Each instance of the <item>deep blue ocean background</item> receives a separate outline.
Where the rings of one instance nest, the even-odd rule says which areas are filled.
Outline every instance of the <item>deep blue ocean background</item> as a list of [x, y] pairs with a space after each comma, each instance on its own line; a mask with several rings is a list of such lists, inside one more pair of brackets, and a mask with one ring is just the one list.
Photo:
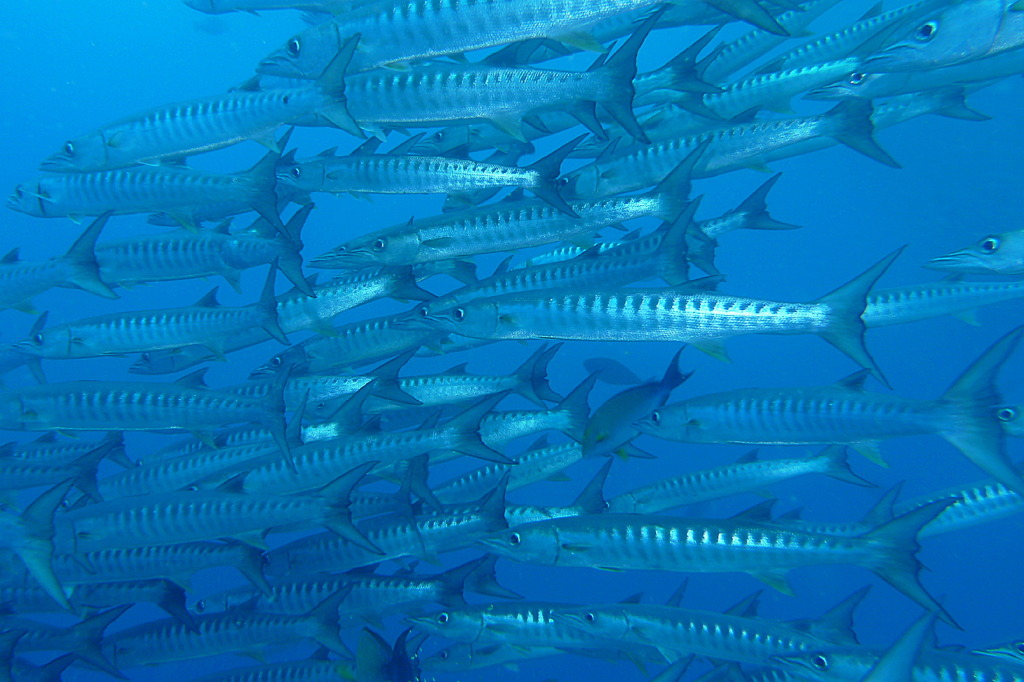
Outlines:
[[[920, 268], [928, 260], [990, 233], [1019, 229], [1024, 208], [1024, 81], [1016, 76], [971, 96], [970, 105], [993, 118], [977, 123], [929, 115], [880, 132], [877, 139], [904, 167], [895, 171], [840, 146], [772, 164], [785, 174], [768, 199], [770, 211], [779, 220], [805, 226], [796, 232], [734, 232], [720, 239], [718, 266], [728, 276], [723, 292], [801, 302], [829, 292], [893, 249], [908, 245], [880, 286], [928, 282], [940, 274]], [[249, 78], [257, 62], [304, 26], [296, 12], [203, 16], [175, 0], [92, 2], [68, 0], [6, 0], [0, 8], [3, 161], [0, 186], [10, 188], [37, 175], [36, 165], [68, 139], [150, 106], [221, 92]], [[928, 568], [923, 583], [965, 627], [962, 633], [940, 624], [939, 641], [978, 646], [1024, 636], [1024, 525], [1019, 517], [927, 540], [919, 557]], [[774, 488], [780, 512], [799, 506], [813, 520], [856, 520], [892, 484], [905, 480], [904, 499], [984, 477], [980, 472], [937, 436], [891, 440], [881, 446], [892, 467], [883, 469], [852, 453], [852, 467], [880, 487], [867, 490], [822, 477], [802, 478]], [[978, 328], [949, 317], [868, 331], [867, 344], [899, 395], [927, 398], [939, 395], [973, 358], [1024, 319], [1024, 301], [980, 309]], [[687, 349], [681, 367], [696, 374], [674, 394], [676, 399], [740, 387], [826, 385], [858, 368], [818, 337], [750, 336], [730, 340], [731, 365]], [[811, 618], [869, 582], [875, 586], [855, 617], [862, 643], [883, 646], [919, 614], [919, 607], [861, 567], [823, 566], [794, 571], [795, 600], [766, 589], [760, 614], [775, 619]], [[666, 599], [683, 575], [534, 567], [503, 561], [498, 564], [500, 582], [532, 599], [584, 603], [612, 602], [641, 591], [654, 603]], [[80, 291], [55, 289], [34, 301], [54, 324], [104, 312], [188, 305], [217, 284], [223, 304], [242, 305], [256, 300], [266, 269], [258, 268], [243, 275], [244, 294], [236, 294], [222, 280], [158, 283], [125, 291], [112, 303]], [[376, 197], [371, 201], [321, 195], [303, 236], [308, 259], [360, 233], [439, 212], [441, 197]], [[748, 447], [677, 444], [643, 438], [636, 443], [659, 458], [615, 463], [607, 488], [608, 496], [677, 473], [732, 462]], [[568, 343], [551, 366], [551, 386], [563, 395], [585, 377], [582, 359], [604, 355], [626, 364], [641, 378], [660, 376], [677, 347], [673, 344]], [[567, 656], [523, 663], [519, 670], [489, 669], [440, 679], [483, 680], [640, 680], [648, 677], [628, 663]], [[8, 211], [3, 215], [0, 253], [19, 246], [23, 259], [40, 260], [64, 252], [84, 226], [65, 219], [39, 219]], [[405, 374], [431, 373], [468, 360], [474, 373], [511, 372], [536, 346], [506, 342], [466, 354], [412, 361]], [[748, 575], [692, 575], [684, 606], [721, 611], [762, 585]], [[699, 217], [712, 217], [734, 207], [767, 177], [754, 170], [695, 182], [694, 194], [706, 194]], [[78, 379], [139, 379], [126, 371], [132, 359], [114, 358], [44, 363], [50, 382]], [[588, 460], [570, 469], [571, 483], [545, 483], [510, 494], [511, 501], [568, 505], [601, 463]], [[243, 656], [223, 657], [124, 672], [133, 680], [180, 680], [253, 661]], [[211, 365], [206, 379], [212, 387], [237, 383], [281, 347], [269, 342]], [[641, 72], [659, 66], [706, 30], [694, 27], [657, 32], [641, 52]], [[197, 167], [228, 171], [248, 168], [265, 150], [252, 142], [191, 159]], [[343, 152], [359, 142], [337, 129], [298, 129], [291, 141], [302, 157], [339, 144]], [[837, 28], [859, 17], [874, 0], [848, 0], [813, 25], [816, 32]], [[1008, 402], [1024, 401], [1024, 353], [1017, 352], [999, 381]], [[113, 217], [102, 238], [118, 238], [168, 229], [146, 224], [144, 215]], [[0, 342], [22, 339], [35, 318], [21, 311], [0, 311]], [[196, 576], [191, 600], [236, 584], [237, 573], [225, 571]], [[128, 433], [128, 455], [136, 459], [171, 437]], [[345, 322], [402, 310], [402, 305], [386, 299], [340, 316]], [[726, 516], [760, 500], [752, 495], [711, 504], [700, 513]], [[139, 605], [110, 630], [164, 615], [152, 606]], [[64, 673], [67, 680], [99, 679], [97, 674], [75, 666]], [[619, 389], [600, 384], [590, 400], [594, 408]], [[811, 453], [813, 448], [767, 448], [767, 457]], [[33, 382], [21, 369], [4, 378], [11, 388]], [[308, 655], [313, 645], [296, 645], [269, 656]], [[794, 101], [798, 112], [822, 111], [828, 103]], [[476, 555], [469, 550], [443, 557], [448, 567]], [[27, 440], [39, 434], [2, 433], [0, 441]], [[720, 35], [726, 40], [748, 29], [733, 23]], [[565, 63], [583, 69], [592, 57], [580, 56]], [[446, 282], [439, 277], [425, 286], [439, 294]], [[1013, 441], [1009, 452], [1019, 459], [1024, 443]], [[402, 626], [391, 618], [387, 632], [392, 639]], [[501, 258], [481, 258], [483, 274]]]

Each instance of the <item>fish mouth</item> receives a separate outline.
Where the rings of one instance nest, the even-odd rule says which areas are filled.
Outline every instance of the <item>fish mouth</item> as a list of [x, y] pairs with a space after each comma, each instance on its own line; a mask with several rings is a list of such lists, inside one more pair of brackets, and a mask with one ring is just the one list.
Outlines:
[[802, 99], [819, 101], [824, 100], [851, 99], [855, 99], [855, 97], [845, 94], [837, 85], [830, 85], [811, 90], [803, 95]]
[[900, 66], [905, 63], [905, 56], [916, 52], [916, 47], [910, 44], [900, 43], [891, 46], [867, 58], [864, 63], [868, 69], [877, 70], [885, 70], [896, 66]]
[[38, 169], [47, 172], [66, 172], [76, 170], [74, 166], [66, 159], [59, 157], [51, 157], [44, 160], [39, 164]]
[[964, 251], [960, 251], [933, 258], [922, 266], [927, 269], [940, 270], [948, 270], [950, 266], [954, 266], [958, 269], [964, 266], [970, 265], [974, 259], [972, 258], [973, 254]]
[[391, 322], [391, 327], [398, 330], [413, 331], [418, 331], [435, 329], [439, 326], [440, 320], [430, 315], [423, 315], [417, 311], [413, 311], [402, 317], [396, 319]]
[[295, 78], [299, 77], [297, 71], [287, 58], [283, 56], [271, 56], [260, 61], [257, 66], [256, 72], [261, 74], [289, 78]]

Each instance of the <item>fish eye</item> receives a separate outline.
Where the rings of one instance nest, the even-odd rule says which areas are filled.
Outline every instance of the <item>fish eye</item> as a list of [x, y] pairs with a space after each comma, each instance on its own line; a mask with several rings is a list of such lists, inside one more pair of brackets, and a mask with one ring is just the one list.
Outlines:
[[997, 251], [1001, 247], [1001, 242], [999, 238], [995, 236], [990, 236], [982, 239], [979, 243], [979, 248], [985, 253], [991, 254]]
[[202, 613], [206, 610], [205, 600], [200, 600], [195, 604], [194, 609], [197, 613]]
[[150, 362], [151, 358], [150, 354], [149, 352], [145, 352], [141, 354], [140, 358], [142, 362], [146, 363]]
[[443, 131], [438, 131], [433, 135], [431, 139], [436, 142], [442, 142], [444, 139], [444, 135]]
[[429, 316], [429, 312], [428, 308], [424, 306], [419, 309], [419, 313], [422, 318], [426, 318]]
[[69, 141], [64, 144], [64, 150], [66, 154], [70, 157], [75, 157], [75, 148], [74, 144], [70, 141]]
[[193, 484], [194, 485], [191, 485], [187, 486], [186, 491], [192, 492], [196, 492], [200, 489], [199, 488], [198, 486]]
[[300, 178], [302, 174], [302, 170], [300, 166], [293, 166], [290, 171], [291, 176], [296, 179]]
[[859, 85], [863, 83], [867, 76], [867, 74], [862, 72], [855, 72], [850, 74], [848, 81], [850, 85]]
[[1016, 650], [1019, 654], [1024, 654], [1024, 641], [1019, 641], [1014, 644], [1015, 651]]
[[656, 424], [660, 423], [661, 419], [661, 416], [660, 411], [654, 411], [650, 416], [652, 423]]
[[822, 671], [828, 671], [830, 666], [827, 658], [823, 655], [820, 654], [813, 657], [811, 661], [812, 666], [817, 670]]
[[590, 612], [589, 612], [585, 614], [584, 615], [584, 620], [588, 623], [595, 623], [596, 621], [596, 617], [594, 613]]
[[283, 359], [279, 356], [275, 356], [270, 360], [269, 365], [272, 367], [280, 367], [283, 363]]
[[38, 345], [43, 345], [44, 341], [44, 337], [42, 333], [38, 333], [33, 336], [33, 342]]
[[556, 185], [560, 188], [566, 187], [569, 183], [569, 179], [566, 177], [561, 177], [556, 180]]
[[437, 653], [437, 655], [439, 659], [443, 661], [447, 660], [449, 655], [447, 651], [448, 650], [443, 650]]
[[998, 410], [997, 414], [997, 418], [1001, 421], [1006, 422], [1011, 422], [1015, 420], [1017, 416], [1017, 412], [1015, 408], [1011, 407], [1005, 407]]
[[377, 251], [383, 251], [387, 245], [386, 240], [382, 238], [383, 239], [378, 239], [374, 242], [373, 249]]
[[512, 532], [508, 537], [508, 541], [511, 546], [515, 547], [520, 545], [522, 541], [521, 535], [516, 532]]
[[914, 35], [915, 39], [921, 42], [928, 42], [933, 39], [937, 31], [938, 26], [938, 22], [934, 21], [930, 21], [923, 24], [915, 31]]
[[436, 618], [437, 622], [442, 625], [448, 623], [450, 618], [449, 614], [446, 612], [440, 612]]
[[453, 318], [457, 321], [462, 321], [465, 317], [465, 313], [464, 309], [460, 308], [456, 308], [453, 312]]
[[301, 49], [301, 44], [298, 38], [293, 38], [287, 42], [286, 46], [286, 50], [289, 55], [293, 57], [298, 57], [300, 53]]

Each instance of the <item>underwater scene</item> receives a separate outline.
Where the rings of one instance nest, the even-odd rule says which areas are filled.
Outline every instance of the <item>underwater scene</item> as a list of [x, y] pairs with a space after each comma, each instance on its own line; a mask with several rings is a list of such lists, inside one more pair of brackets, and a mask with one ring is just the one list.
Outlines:
[[5, 206], [0, 254], [0, 680], [310, 682], [512, 681], [1024, 681], [1024, 477], [1019, 469], [1024, 449], [1024, 3], [1019, 0], [183, 0], [7, 0], [1, 10]]

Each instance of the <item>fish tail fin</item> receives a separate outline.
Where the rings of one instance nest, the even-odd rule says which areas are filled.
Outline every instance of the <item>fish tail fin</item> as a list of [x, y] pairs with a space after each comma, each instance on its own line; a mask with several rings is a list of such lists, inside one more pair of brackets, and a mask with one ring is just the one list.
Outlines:
[[14, 548], [29, 572], [49, 595], [66, 610], [71, 611], [72, 609], [62, 585], [54, 570], [53, 562], [54, 515], [76, 479], [68, 479], [43, 493], [24, 509], [21, 516], [21, 524], [25, 531], [32, 539], [32, 543], [22, 543]]
[[704, 72], [710, 62], [706, 61], [698, 63], [699, 55], [714, 39], [721, 30], [722, 24], [712, 28], [700, 38], [682, 51], [663, 66], [659, 71], [669, 76], [667, 82], [659, 83], [659, 89], [665, 89], [683, 92], [703, 94], [714, 94], [723, 92], [722, 88], [703, 80]]
[[614, 458], [608, 458], [588, 484], [573, 502], [573, 506], [581, 510], [586, 514], [598, 514], [609, 508], [604, 495], [604, 489], [610, 469], [614, 461]]
[[313, 638], [317, 643], [335, 653], [350, 659], [354, 656], [350, 649], [341, 641], [339, 634], [339, 609], [352, 590], [353, 585], [346, 585], [323, 600], [306, 613], [306, 617], [314, 624], [314, 633]]
[[126, 454], [124, 436], [122, 431], [113, 430], [108, 432], [102, 440], [103, 444], [110, 444], [111, 448], [106, 454], [106, 459], [115, 463], [127, 469], [135, 468], [136, 463], [129, 459]]
[[318, 112], [332, 124], [338, 128], [357, 137], [365, 138], [365, 133], [351, 115], [348, 109], [345, 92], [346, 78], [346, 73], [361, 36], [357, 34], [348, 38], [339, 51], [323, 71], [317, 81], [317, 85], [324, 94], [333, 99], [333, 103], [324, 107]]
[[270, 393], [267, 397], [265, 408], [260, 420], [261, 425], [268, 430], [285, 459], [290, 471], [294, 473], [297, 471], [291, 450], [291, 445], [288, 438], [288, 429], [285, 417], [285, 400], [284, 395], [291, 372], [291, 366], [281, 370], [276, 376]]
[[517, 392], [528, 400], [542, 407], [546, 407], [545, 401], [558, 402], [563, 398], [552, 391], [548, 382], [547, 372], [550, 361], [562, 346], [564, 344], [559, 343], [550, 347], [544, 346], [539, 348], [515, 371], [514, 375], [518, 380]]
[[184, 588], [168, 580], [161, 580], [162, 593], [155, 604], [160, 608], [191, 631], [198, 633], [198, 628], [193, 616], [186, 606], [186, 594]]
[[97, 218], [89, 225], [67, 251], [63, 258], [65, 262], [72, 266], [74, 272], [67, 278], [68, 282], [88, 292], [105, 298], [114, 299], [118, 298], [118, 294], [111, 289], [101, 278], [95, 251], [96, 242], [99, 235], [114, 211], [108, 211]]
[[[775, 35], [789, 37], [789, 31], [784, 27], [756, 0], [707, 0], [707, 4], [723, 12], [755, 26]], [[674, 3], [681, 0], [669, 0]]]
[[666, 222], [674, 219], [691, 203], [688, 199], [692, 188], [692, 175], [696, 164], [707, 146], [701, 146], [696, 150], [692, 151], [667, 175], [649, 192], [649, 196], [658, 199], [661, 205], [657, 215]]
[[632, 34], [614, 54], [607, 58], [599, 68], [607, 80], [603, 91], [607, 95], [600, 100], [600, 104], [617, 123], [637, 141], [645, 145], [650, 141], [634, 115], [633, 104], [635, 90], [633, 82], [637, 73], [637, 56], [640, 48], [664, 10], [660, 10], [651, 14]]
[[685, 348], [685, 346], [677, 351], [670, 362], [660, 382], [661, 388], [667, 397], [669, 393], [686, 381], [693, 373], [683, 374], [679, 368], [679, 361], [682, 353]]
[[377, 367], [372, 371], [375, 379], [372, 391], [373, 395], [398, 403], [410, 405], [422, 405], [421, 401], [401, 388], [398, 374], [415, 354], [417, 349], [411, 349], [398, 355]]
[[279, 270], [300, 292], [311, 298], [316, 298], [316, 294], [311, 285], [302, 273], [303, 260], [301, 254], [303, 243], [301, 239], [302, 230], [315, 204], [310, 203], [304, 205], [297, 210], [285, 224], [283, 247], [277, 257]]
[[664, 235], [661, 242], [653, 255], [656, 262], [657, 274], [667, 283], [672, 286], [680, 286], [689, 280], [688, 242], [687, 237], [694, 221], [694, 216], [698, 208], [702, 197], [697, 197], [684, 208], [675, 219], [664, 228]]
[[360, 532], [353, 523], [349, 507], [351, 500], [351, 494], [355, 487], [360, 483], [367, 473], [380, 463], [376, 461], [363, 463], [343, 474], [317, 491], [317, 495], [327, 500], [332, 512], [328, 518], [323, 519], [322, 525], [346, 540], [357, 546], [374, 554], [381, 555], [385, 554], [380, 549]]
[[540, 177], [539, 183], [530, 189], [536, 196], [560, 211], [575, 218], [580, 217], [561, 195], [558, 180], [561, 170], [562, 163], [582, 140], [587, 136], [581, 135], [558, 148], [546, 156], [529, 165], [525, 169], [537, 172]]
[[[248, 206], [284, 236], [287, 237], [286, 227], [282, 221], [277, 206], [278, 196], [275, 190], [277, 182], [276, 169], [281, 153], [271, 150], [246, 172], [245, 176], [251, 186], [248, 198]], [[287, 138], [290, 134], [290, 129], [283, 138]]]
[[119, 679], [127, 679], [103, 651], [101, 646], [105, 629], [131, 607], [131, 604], [125, 604], [94, 615], [69, 628], [69, 632], [76, 643], [74, 652], [79, 658]]
[[103, 501], [103, 497], [99, 490], [97, 482], [97, 472], [100, 462], [121, 447], [122, 443], [112, 442], [104, 442], [99, 446], [79, 457], [71, 465], [75, 471], [74, 486], [94, 501]]
[[902, 166], [882, 148], [874, 137], [874, 124], [871, 117], [873, 109], [870, 101], [861, 99], [845, 100], [837, 105], [827, 115], [834, 127], [828, 135], [837, 141], [866, 156], [892, 168], [901, 168]]
[[1024, 495], [1024, 479], [1010, 461], [1006, 452], [1004, 432], [996, 415], [1002, 399], [995, 383], [998, 373], [1018, 344], [1024, 331], [1024, 327], [1018, 327], [999, 339], [975, 360], [953, 383], [941, 397], [941, 401], [954, 409], [956, 416], [949, 421], [952, 427], [940, 434], [977, 466], [1019, 495]]
[[744, 213], [747, 217], [743, 227], [752, 230], [786, 230], [799, 229], [803, 226], [776, 221], [768, 212], [766, 200], [768, 194], [783, 174], [777, 173], [766, 181], [752, 193], [735, 209], [734, 213]]
[[506, 471], [495, 488], [480, 499], [477, 507], [478, 513], [483, 520], [487, 532], [491, 532], [506, 529], [508, 525], [506, 518], [506, 494], [510, 473]]
[[838, 349], [846, 354], [860, 366], [871, 370], [872, 375], [888, 388], [888, 383], [875, 361], [866, 348], [864, 341], [865, 326], [861, 318], [867, 302], [867, 295], [876, 282], [901, 252], [902, 248], [888, 255], [847, 283], [830, 293], [820, 298], [815, 302], [826, 304], [830, 307], [828, 327], [818, 334]]
[[557, 405], [556, 410], [565, 412], [568, 416], [568, 425], [562, 430], [565, 434], [577, 442], [582, 443], [590, 412], [588, 397], [597, 380], [599, 372], [593, 372], [574, 389]]
[[991, 120], [991, 117], [970, 107], [966, 101], [966, 93], [963, 87], [954, 87], [941, 92], [941, 99], [942, 105], [932, 112], [939, 115], [960, 120], [983, 121]]
[[920, 581], [921, 564], [915, 556], [920, 547], [917, 540], [920, 530], [956, 500], [951, 498], [939, 500], [915, 509], [869, 531], [860, 537], [881, 545], [874, 560], [869, 567], [881, 578], [927, 610], [938, 613], [943, 620], [954, 627], [960, 627], [948, 612], [925, 590]]
[[443, 427], [458, 432], [459, 442], [454, 449], [459, 453], [489, 461], [507, 465], [514, 465], [515, 461], [487, 445], [482, 439], [480, 433], [481, 421], [491, 410], [512, 391], [504, 391], [483, 398], [447, 422]]
[[242, 575], [246, 579], [264, 595], [268, 596], [272, 594], [272, 589], [264, 573], [264, 563], [263, 552], [258, 548], [231, 538], [225, 538], [222, 542], [233, 545], [239, 553], [237, 562], [233, 565]]
[[285, 345], [290, 345], [287, 337], [279, 325], [278, 312], [278, 303], [275, 293], [276, 273], [279, 261], [275, 259], [270, 265], [258, 305], [260, 320], [260, 326], [277, 341]]
[[389, 295], [392, 298], [408, 301], [419, 301], [424, 302], [433, 300], [437, 297], [418, 285], [414, 268], [411, 266], [405, 266], [395, 270], [396, 280]]
[[391, 661], [392, 647], [379, 635], [365, 626], [359, 634], [355, 659], [354, 670], [355, 674], [354, 679], [370, 682], [382, 682], [388, 678], [386, 670]]
[[849, 466], [846, 447], [841, 445], [833, 445], [824, 449], [817, 457], [826, 467], [820, 472], [837, 480], [864, 487], [877, 487], [872, 483], [862, 478], [853, 472]]
[[496, 577], [495, 568], [498, 557], [492, 554], [488, 554], [472, 563], [472, 569], [465, 579], [463, 586], [464, 591], [468, 590], [477, 594], [507, 599], [523, 599], [523, 596], [499, 584]]

